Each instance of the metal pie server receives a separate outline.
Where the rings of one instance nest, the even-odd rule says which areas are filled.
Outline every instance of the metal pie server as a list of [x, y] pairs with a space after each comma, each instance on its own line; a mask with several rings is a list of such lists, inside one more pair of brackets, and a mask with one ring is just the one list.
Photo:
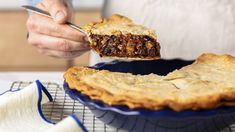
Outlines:
[[[30, 12], [36, 13], [40, 15], [48, 17], [53, 19], [49, 13], [48, 12], [33, 6], [25, 5], [21, 6]], [[86, 34], [86, 32], [80, 27], [70, 22], [66, 22], [66, 24], [75, 29], [81, 32], [82, 33]]]

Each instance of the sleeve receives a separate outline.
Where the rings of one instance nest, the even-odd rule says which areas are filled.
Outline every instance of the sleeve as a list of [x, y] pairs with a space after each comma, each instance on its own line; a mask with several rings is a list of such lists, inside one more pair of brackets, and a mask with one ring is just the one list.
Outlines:
[[34, 6], [35, 6], [42, 0], [28, 0], [29, 5]]
[[[29, 5], [34, 6], [35, 6], [41, 1], [43, 0], [28, 0]], [[68, 0], [72, 3], [73, 0]]]

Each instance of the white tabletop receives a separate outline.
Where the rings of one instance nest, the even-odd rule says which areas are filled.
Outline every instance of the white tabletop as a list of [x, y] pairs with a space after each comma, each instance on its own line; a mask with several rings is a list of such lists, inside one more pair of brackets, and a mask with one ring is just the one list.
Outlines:
[[1, 93], [9, 89], [11, 85], [14, 81], [31, 81], [40, 80], [42, 82], [54, 82], [60, 84], [64, 83], [63, 82], [63, 72], [0, 72], [0, 93]]

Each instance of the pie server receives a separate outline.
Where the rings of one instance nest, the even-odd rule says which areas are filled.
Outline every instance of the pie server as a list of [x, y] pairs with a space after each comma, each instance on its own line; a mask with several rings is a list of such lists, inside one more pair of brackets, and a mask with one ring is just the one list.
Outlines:
[[[49, 18], [52, 18], [53, 19], [49, 13], [48, 12], [33, 6], [25, 5], [21, 6], [30, 12], [32, 12], [40, 15], [45, 16]], [[86, 34], [86, 33], [81, 27], [74, 24], [70, 22], [66, 22], [67, 25], [81, 32], [82, 33]]]

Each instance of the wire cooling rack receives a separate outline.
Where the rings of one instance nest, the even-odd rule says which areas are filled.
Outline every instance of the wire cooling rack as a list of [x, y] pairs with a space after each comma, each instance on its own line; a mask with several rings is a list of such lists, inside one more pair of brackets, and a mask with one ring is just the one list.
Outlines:
[[[65, 118], [73, 113], [75, 113], [85, 126], [88, 130], [90, 132], [119, 132], [119, 131], [106, 125], [96, 118], [94, 116], [90, 110], [86, 107], [78, 102], [71, 99], [70, 98], [64, 91], [62, 85], [60, 85], [56, 83], [46, 82], [48, 83], [43, 83], [43, 84], [47, 89], [53, 98], [53, 102], [51, 102], [47, 103], [42, 106], [42, 110], [46, 118], [54, 122], [58, 122]], [[18, 82], [13, 82], [10, 90], [14, 90], [21, 89], [27, 86], [33, 82], [26, 82], [16, 81]]]
[[[65, 118], [73, 113], [75, 113], [79, 118], [88, 130], [90, 132], [124, 132], [111, 127], [110, 127], [101, 122], [99, 119], [95, 118], [91, 111], [86, 107], [78, 102], [71, 99], [70, 98], [64, 91], [62, 85], [60, 85], [56, 83], [46, 82], [48, 83], [43, 83], [43, 84], [47, 89], [52, 96], [53, 98], [53, 102], [50, 102], [42, 106], [42, 110], [46, 118], [52, 121], [57, 122], [58, 122]], [[27, 86], [33, 82], [27, 82], [17, 81], [12, 83], [11, 88], [10, 90], [14, 90], [21, 89]], [[235, 124], [232, 124], [232, 125], [218, 132], [235, 132]]]

